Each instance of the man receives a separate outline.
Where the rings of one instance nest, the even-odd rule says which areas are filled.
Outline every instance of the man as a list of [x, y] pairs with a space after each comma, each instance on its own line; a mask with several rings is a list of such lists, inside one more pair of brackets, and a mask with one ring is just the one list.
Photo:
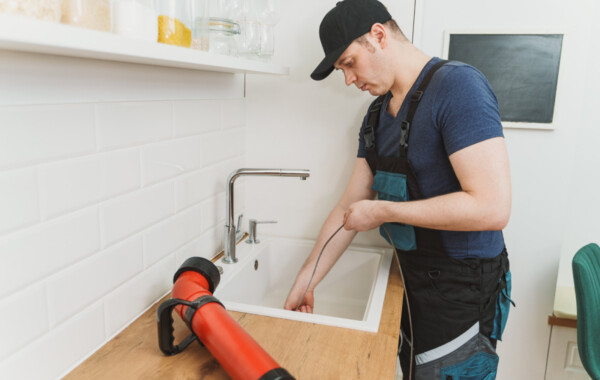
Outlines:
[[[326, 55], [310, 77], [321, 81], [335, 69], [342, 70], [347, 84], [378, 97], [369, 108], [360, 131], [358, 155], [345, 192], [324, 223], [314, 248], [298, 275], [285, 303], [285, 309], [312, 313], [314, 305], [314, 289], [346, 249], [357, 232], [380, 227], [381, 234], [395, 246], [401, 264], [406, 290], [399, 353], [405, 378], [450, 380], [469, 376], [474, 379], [494, 379], [497, 367], [496, 342], [501, 337], [508, 313], [510, 298], [510, 275], [502, 231], [509, 219], [511, 204], [511, 190], [509, 166], [496, 99], [485, 77], [473, 67], [457, 62], [446, 62], [426, 56], [407, 40], [383, 5], [375, 0], [345, 0], [339, 2], [324, 18], [320, 27], [320, 39]], [[312, 282], [311, 277], [322, 246], [343, 222], [344, 227], [331, 241], [321, 257]]]

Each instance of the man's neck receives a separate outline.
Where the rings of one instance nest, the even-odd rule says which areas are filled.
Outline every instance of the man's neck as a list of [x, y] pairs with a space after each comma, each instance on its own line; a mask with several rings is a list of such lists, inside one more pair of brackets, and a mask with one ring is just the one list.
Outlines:
[[398, 99], [404, 99], [404, 98], [415, 82], [425, 66], [430, 60], [431, 58], [419, 50], [411, 44], [405, 44], [398, 51], [397, 60], [397, 64], [393, 67], [397, 67], [394, 82], [391, 88], [392, 95]]

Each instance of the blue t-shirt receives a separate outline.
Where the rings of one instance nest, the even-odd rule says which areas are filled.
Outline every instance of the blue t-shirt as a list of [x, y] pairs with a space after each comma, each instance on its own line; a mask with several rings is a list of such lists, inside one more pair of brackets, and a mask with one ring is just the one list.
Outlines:
[[[486, 78], [475, 68], [463, 63], [452, 61], [442, 66], [434, 75], [421, 100], [411, 126], [408, 144], [408, 157], [414, 170], [423, 197], [428, 198], [462, 190], [460, 184], [454, 172], [448, 157], [459, 150], [488, 139], [503, 136], [502, 127], [496, 98]], [[494, 257], [502, 251], [504, 247], [502, 231], [441, 231], [442, 241], [448, 253], [455, 258]], [[426, 72], [441, 59], [433, 58], [427, 64], [411, 88], [395, 118], [387, 112], [387, 106], [391, 97], [391, 91], [385, 96], [375, 137], [377, 154], [381, 156], [399, 156], [399, 147], [401, 122], [406, 119], [411, 94], [416, 90], [422, 81]], [[366, 157], [363, 131], [366, 125], [366, 116], [359, 134], [358, 157]]]

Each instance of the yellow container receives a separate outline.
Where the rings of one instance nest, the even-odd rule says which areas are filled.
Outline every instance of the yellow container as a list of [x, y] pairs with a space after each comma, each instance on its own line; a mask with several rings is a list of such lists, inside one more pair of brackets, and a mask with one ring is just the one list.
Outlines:
[[178, 19], [174, 17], [163, 15], [159, 15], [158, 20], [158, 42], [180, 46], [187, 47], [191, 47], [191, 30], [182, 22]]
[[190, 48], [192, 39], [191, 24], [191, 2], [188, 0], [156, 0], [156, 7], [158, 14], [158, 42]]

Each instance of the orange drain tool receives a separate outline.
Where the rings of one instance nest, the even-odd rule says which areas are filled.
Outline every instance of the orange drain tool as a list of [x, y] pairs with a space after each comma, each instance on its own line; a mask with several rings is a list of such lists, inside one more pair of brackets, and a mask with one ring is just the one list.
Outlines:
[[[219, 271], [211, 261], [200, 257], [191, 257], [184, 262], [174, 276], [174, 285], [172, 291], [172, 298], [162, 303], [157, 310], [158, 324], [159, 346], [164, 355], [174, 355], [179, 353], [196, 339], [207, 348], [233, 380], [295, 380], [285, 369], [281, 368], [269, 354], [231, 317], [219, 300], [212, 295], [220, 280]], [[192, 333], [178, 345], [174, 345], [172, 309], [186, 322]]]

